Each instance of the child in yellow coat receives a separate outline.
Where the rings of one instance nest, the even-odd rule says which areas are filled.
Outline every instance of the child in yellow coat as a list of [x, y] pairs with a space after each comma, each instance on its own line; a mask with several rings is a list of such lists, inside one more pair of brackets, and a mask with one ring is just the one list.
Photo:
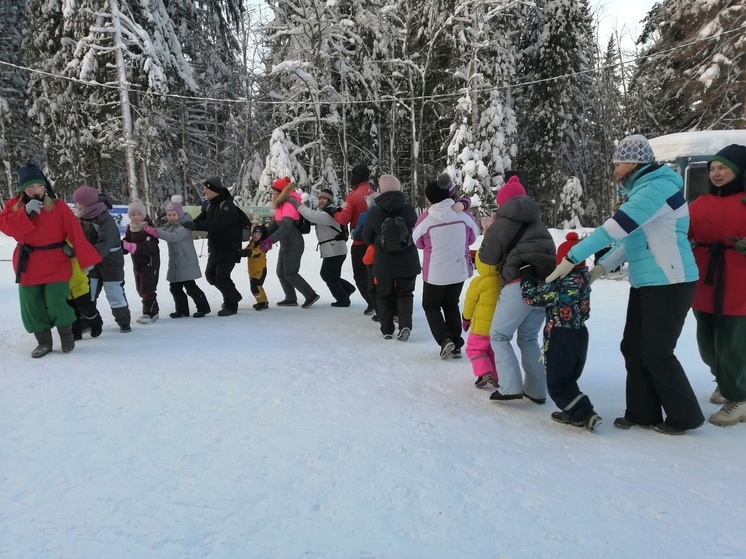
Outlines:
[[466, 346], [466, 354], [472, 365], [473, 373], [476, 378], [475, 386], [481, 388], [491, 384], [496, 388], [498, 384], [498, 373], [496, 368], [494, 352], [492, 348], [490, 336], [490, 329], [500, 290], [500, 277], [496, 265], [487, 265], [481, 262], [477, 253], [475, 257], [475, 264], [476, 270], [479, 275], [472, 279], [467, 290], [462, 315], [462, 324], [464, 331], [469, 331]]
[[75, 311], [76, 319], [72, 326], [74, 340], [78, 340], [82, 339], [83, 330], [86, 326], [90, 326], [91, 337], [98, 337], [102, 331], [103, 322], [92, 300], [90, 292], [89, 280], [87, 275], [81, 268], [76, 257], [70, 259], [72, 266], [72, 273], [69, 283], [70, 293], [68, 297], [68, 303]]
[[253, 307], [257, 311], [268, 309], [269, 305], [263, 286], [267, 273], [267, 262], [266, 253], [260, 249], [260, 245], [268, 236], [268, 231], [265, 225], [256, 225], [252, 231], [252, 238], [243, 250], [243, 255], [248, 257], [248, 271], [250, 282], [250, 289], [257, 302]]

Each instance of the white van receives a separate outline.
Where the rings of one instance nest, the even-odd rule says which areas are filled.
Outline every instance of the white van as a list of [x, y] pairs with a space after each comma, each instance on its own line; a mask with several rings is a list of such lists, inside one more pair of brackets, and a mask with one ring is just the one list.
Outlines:
[[657, 161], [668, 165], [681, 175], [684, 180], [684, 191], [687, 202], [691, 202], [702, 194], [709, 192], [709, 181], [707, 163], [716, 153], [728, 145], [733, 144], [746, 145], [746, 130], [710, 130], [669, 134], [655, 138], [649, 140]]

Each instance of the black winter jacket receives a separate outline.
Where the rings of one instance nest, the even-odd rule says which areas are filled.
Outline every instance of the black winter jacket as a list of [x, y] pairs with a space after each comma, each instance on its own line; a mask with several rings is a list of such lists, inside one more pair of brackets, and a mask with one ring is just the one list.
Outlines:
[[[403, 193], [399, 191], [385, 192], [377, 197], [374, 204], [370, 207], [362, 232], [362, 240], [369, 245], [375, 243], [375, 239], [380, 234], [382, 222], [388, 217], [389, 211], [394, 210], [404, 219], [411, 232], [417, 220], [417, 215], [412, 205], [406, 199]], [[418, 251], [414, 244], [400, 252], [386, 252], [376, 246], [373, 264], [373, 272], [375, 278], [407, 278], [416, 276], [420, 273], [421, 269]]]
[[242, 232], [237, 209], [230, 194], [226, 190], [208, 202], [201, 212], [194, 220], [194, 230], [208, 232], [208, 250], [213, 256], [223, 260], [231, 260], [240, 261], [239, 252], [242, 248]]

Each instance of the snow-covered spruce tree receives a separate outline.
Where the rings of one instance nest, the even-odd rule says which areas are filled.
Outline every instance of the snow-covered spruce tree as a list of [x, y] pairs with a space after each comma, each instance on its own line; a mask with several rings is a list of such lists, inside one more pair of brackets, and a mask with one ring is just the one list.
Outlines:
[[511, 159], [515, 154], [514, 138], [516, 131], [515, 115], [510, 102], [509, 87], [515, 77], [515, 48], [512, 40], [518, 36], [509, 24], [517, 15], [518, 5], [514, 2], [497, 0], [480, 4], [465, 1], [457, 4], [454, 34], [458, 40], [459, 50], [466, 55], [461, 58], [455, 57], [454, 64], [467, 64], [455, 70], [454, 77], [464, 79], [464, 94], [457, 103], [456, 121], [451, 127], [452, 138], [448, 146], [448, 169], [465, 194], [480, 199], [486, 214], [494, 203], [493, 188], [502, 183], [502, 177], [511, 164]]
[[282, 128], [278, 128], [273, 131], [269, 144], [269, 153], [266, 157], [265, 164], [259, 179], [259, 184], [251, 205], [269, 205], [271, 201], [271, 184], [275, 179], [287, 176], [291, 178], [295, 184], [307, 192], [309, 190], [301, 185], [308, 185], [308, 179], [303, 163], [297, 156], [300, 150], [287, 136]]
[[339, 103], [345, 99], [332, 82], [332, 69], [345, 39], [346, 27], [341, 21], [336, 3], [317, 0], [302, 0], [294, 1], [279, 0], [270, 4], [275, 17], [266, 27], [268, 82], [271, 88], [271, 98], [281, 102], [273, 106], [271, 123], [274, 129], [281, 129], [295, 147], [296, 159], [306, 168], [303, 174], [295, 173], [296, 185], [308, 191], [317, 192], [324, 184], [324, 170], [330, 145], [336, 142], [336, 130], [340, 123]]
[[578, 156], [578, 150], [585, 150], [590, 141], [588, 93], [582, 90], [590, 85], [584, 72], [591, 69], [590, 49], [592, 44], [591, 37], [590, 15], [586, 0], [539, 0], [528, 11], [521, 52], [520, 71], [521, 80], [529, 84], [516, 90], [515, 99], [518, 115], [518, 153], [515, 166], [528, 172], [528, 191], [539, 201], [545, 221], [553, 224], [555, 209], [552, 201], [557, 199], [562, 186], [573, 172], [572, 160]]
[[597, 172], [594, 180], [586, 181], [585, 185], [587, 201], [585, 218], [589, 226], [601, 223], [610, 216], [614, 202], [616, 188], [612, 183], [612, 173], [611, 158], [617, 142], [623, 137], [628, 129], [624, 126], [627, 106], [627, 99], [623, 96], [624, 90], [619, 88], [622, 81], [619, 52], [615, 37], [609, 38], [601, 64], [602, 68], [594, 74], [598, 93], [596, 125], [595, 129], [598, 152], [596, 164]]
[[[43, 134], [48, 160], [66, 184], [76, 185], [86, 181], [110, 191], [117, 197], [126, 199], [140, 195], [139, 187], [147, 177], [143, 177], [142, 153], [138, 165], [134, 118], [151, 121], [153, 104], [138, 103], [140, 94], [168, 92], [170, 84], [181, 82], [196, 90], [189, 65], [183, 55], [177, 35], [162, 0], [145, 0], [140, 2], [110, 0], [103, 5], [92, 1], [58, 3], [48, 0], [32, 0], [30, 4], [29, 33], [25, 44], [28, 60], [36, 66], [55, 74], [110, 86], [88, 85], [48, 76], [35, 76], [30, 83], [32, 112]], [[167, 134], [147, 134], [150, 142], [167, 141]]]
[[[14, 195], [17, 189], [15, 170], [22, 161], [33, 160], [41, 164], [39, 147], [30, 127], [25, 105], [25, 95], [28, 79], [27, 71], [5, 64], [0, 65], [0, 201]], [[0, 44], [1, 60], [16, 66], [25, 66], [22, 51], [22, 34], [26, 1], [22, 0], [7, 0], [0, 4]]]
[[560, 220], [558, 227], [562, 229], [575, 229], [583, 227], [580, 220], [584, 215], [585, 211], [582, 204], [583, 190], [578, 177], [570, 176], [560, 192], [558, 207], [558, 219]]
[[646, 58], [639, 63], [632, 86], [640, 98], [645, 98], [646, 108], [638, 123], [641, 131], [651, 136], [681, 131], [703, 129], [746, 129], [746, 5], [739, 0], [719, 0], [711, 2], [699, 2], [695, 0], [665, 0], [652, 8], [645, 20], [645, 26], [639, 40]]

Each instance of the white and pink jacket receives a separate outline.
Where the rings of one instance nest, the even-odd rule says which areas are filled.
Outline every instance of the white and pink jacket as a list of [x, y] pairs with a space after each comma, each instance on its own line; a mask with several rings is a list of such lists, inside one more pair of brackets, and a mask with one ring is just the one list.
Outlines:
[[423, 281], [433, 285], [448, 285], [462, 282], [471, 277], [473, 270], [469, 247], [476, 239], [479, 232], [477, 224], [473, 217], [467, 212], [455, 212], [452, 208], [455, 202], [449, 198], [429, 207], [418, 219], [413, 230], [413, 240], [418, 248], [423, 249]]

